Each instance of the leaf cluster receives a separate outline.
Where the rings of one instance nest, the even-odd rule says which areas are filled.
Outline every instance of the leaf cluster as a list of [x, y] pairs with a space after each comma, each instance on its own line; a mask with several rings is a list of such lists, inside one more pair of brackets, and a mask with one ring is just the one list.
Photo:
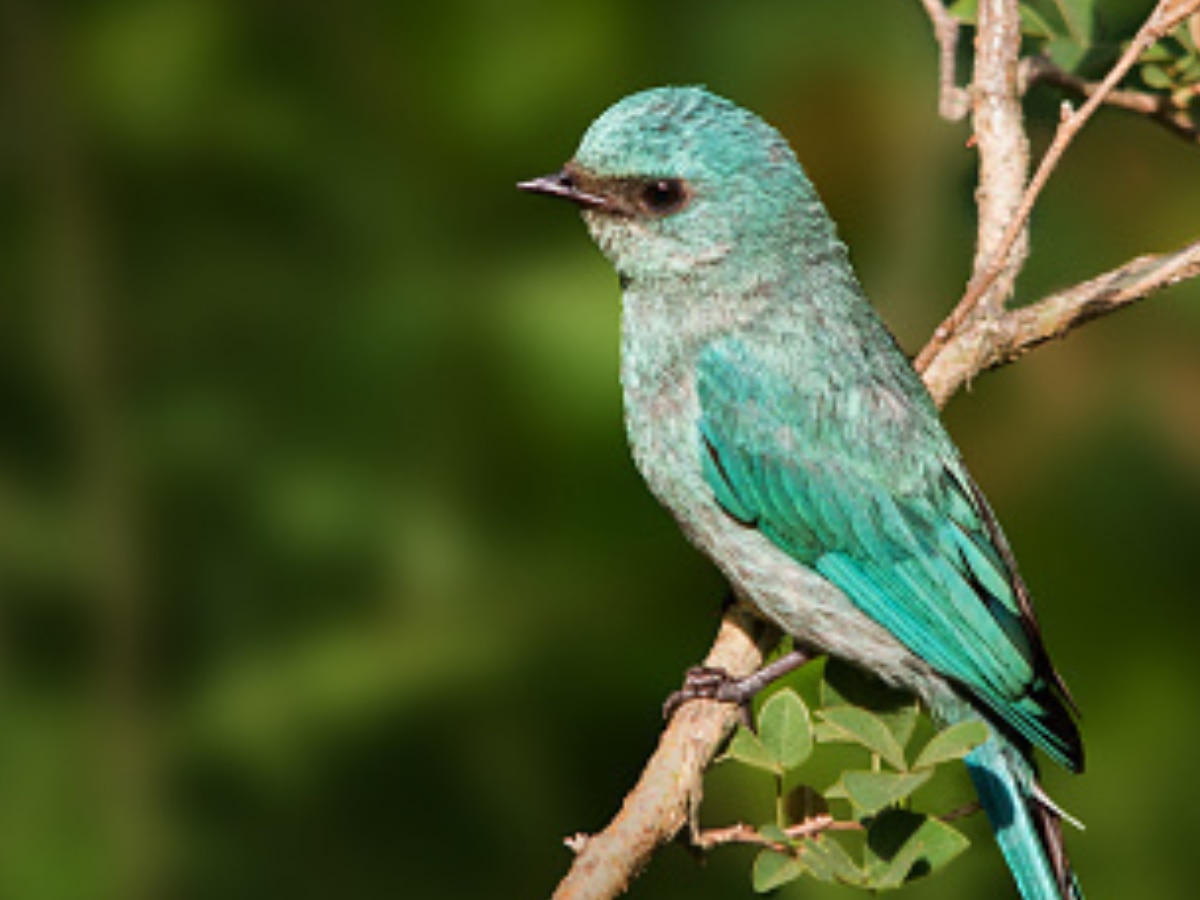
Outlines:
[[1187, 26], [1182, 26], [1173, 34], [1151, 47], [1142, 55], [1138, 72], [1140, 79], [1147, 88], [1169, 94], [1174, 104], [1183, 107], [1191, 104], [1194, 108], [1200, 96], [1200, 52], [1197, 47], [1200, 42], [1200, 16], [1193, 16]]
[[[1021, 27], [1029, 55], [1042, 55], [1063, 71], [1087, 78], [1100, 74], [1127, 48], [1139, 22], [1121, 15], [1098, 0], [1025, 0], [1020, 5]], [[1200, 81], [1200, 16], [1193, 16], [1171, 34], [1143, 53], [1136, 70], [1126, 78], [1124, 86], [1169, 98], [1174, 105], [1184, 107], [1196, 97], [1196, 86]], [[949, 5], [949, 12], [966, 24], [976, 24], [977, 0], [957, 0]]]
[[[778, 688], [759, 706], [754, 730], [740, 726], [721, 759], [772, 774], [775, 787], [775, 820], [753, 830], [761, 848], [752, 866], [754, 890], [767, 892], [803, 876], [875, 890], [890, 889], [940, 869], [969, 846], [965, 836], [942, 818], [912, 809], [912, 794], [931, 779], [940, 766], [959, 760], [989, 736], [983, 722], [964, 722], [936, 732], [926, 740], [913, 739], [933, 729], [918, 727], [923, 714], [913, 700], [845, 666], [829, 661], [819, 686], [817, 707], [813, 710], [793, 687]], [[838, 756], [843, 763], [833, 781], [819, 790], [812, 783], [816, 768], [808, 764], [822, 744], [860, 750]]]

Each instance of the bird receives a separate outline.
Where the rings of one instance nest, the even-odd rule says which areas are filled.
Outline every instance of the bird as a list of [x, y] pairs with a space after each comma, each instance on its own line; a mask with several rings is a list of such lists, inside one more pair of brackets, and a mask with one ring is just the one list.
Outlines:
[[990, 725], [988, 739], [965, 756], [965, 764], [1023, 900], [1082, 900], [1082, 888], [1065, 854], [1061, 811], [1038, 785], [1034, 747], [1073, 772], [1083, 771], [1084, 756], [1075, 703], [1048, 655], [1029, 595], [1000, 524], [944, 427], [925, 385], [865, 295], [827, 210], [784, 136], [757, 115], [700, 86], [666, 86], [642, 90], [614, 103], [587, 128], [574, 155], [558, 172], [518, 184], [523, 191], [560, 198], [578, 206], [592, 238], [615, 268], [622, 294], [620, 371], [626, 432], [633, 460], [654, 497], [674, 516], [685, 536], [720, 569], [736, 595], [793, 638], [799, 654], [835, 656], [919, 697], [934, 718], [944, 724], [980, 719]]

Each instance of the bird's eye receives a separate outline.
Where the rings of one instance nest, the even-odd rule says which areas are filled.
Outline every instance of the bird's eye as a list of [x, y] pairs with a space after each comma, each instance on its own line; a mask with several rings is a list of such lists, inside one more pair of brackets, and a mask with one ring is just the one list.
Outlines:
[[684, 183], [677, 179], [659, 179], [646, 183], [642, 188], [640, 194], [640, 201], [645, 210], [654, 215], [662, 216], [674, 213], [683, 208], [689, 198], [689, 194]]

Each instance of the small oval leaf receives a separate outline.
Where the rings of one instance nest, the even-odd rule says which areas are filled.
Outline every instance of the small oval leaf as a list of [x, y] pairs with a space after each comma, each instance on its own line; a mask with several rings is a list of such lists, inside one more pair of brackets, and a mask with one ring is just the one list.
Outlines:
[[1055, 0], [1055, 4], [1073, 40], [1084, 46], [1090, 46], [1093, 41], [1095, 16], [1094, 8], [1094, 0]]
[[844, 773], [842, 781], [848, 795], [863, 816], [869, 816], [904, 799], [925, 782], [933, 774], [931, 769], [911, 773], [854, 771]]
[[905, 881], [929, 874], [945, 865], [969, 846], [967, 838], [951, 826], [935, 818], [903, 810], [890, 810], [875, 818], [868, 829], [865, 866], [873, 887], [897, 887]]
[[990, 732], [984, 721], [974, 720], [961, 722], [943, 729], [934, 735], [920, 752], [913, 764], [913, 769], [931, 768], [949, 760], [960, 759], [977, 747], [987, 741]]
[[800, 877], [804, 871], [804, 867], [795, 857], [770, 849], [763, 849], [755, 859], [752, 871], [752, 882], [754, 890], [759, 893], [769, 892]]
[[777, 759], [763, 744], [758, 736], [740, 724], [721, 760], [730, 759], [776, 775], [782, 775], [782, 770]]
[[1071, 72], [1082, 62], [1089, 48], [1065, 36], [1058, 36], [1047, 41], [1044, 47], [1044, 51], [1056, 65], [1066, 71]]
[[947, 10], [949, 14], [966, 24], [974, 25], [977, 20], [977, 0], [955, 0], [955, 2], [951, 3]]
[[839, 842], [831, 836], [823, 835], [816, 838], [805, 838], [802, 847], [802, 858], [812, 874], [819, 880], [839, 882], [854, 885], [862, 884], [865, 875]]
[[1029, 37], [1040, 38], [1054, 38], [1054, 30], [1038, 12], [1028, 6], [1022, 5], [1019, 8], [1019, 19], [1021, 33]]
[[758, 721], [759, 736], [763, 746], [784, 770], [796, 768], [808, 758], [812, 749], [812, 733], [808, 710], [800, 696], [793, 689], [787, 688], [777, 692], [768, 699], [759, 712]]
[[921, 866], [907, 875], [910, 879], [934, 872], [949, 862], [968, 848], [970, 843], [966, 836], [950, 825], [930, 816], [917, 832], [922, 844], [922, 851], [920, 859], [928, 869]]
[[1141, 78], [1148, 87], [1158, 89], [1166, 89], [1170, 88], [1173, 82], [1172, 76], [1164, 67], [1154, 63], [1148, 63], [1142, 65], [1140, 69]]
[[882, 863], [871, 872], [871, 886], [877, 890], [889, 890], [901, 887], [918, 865], [923, 849], [922, 841], [914, 835], [888, 862]]
[[907, 768], [902, 748], [893, 733], [883, 721], [866, 710], [851, 706], [841, 706], [821, 710], [819, 714], [825, 727], [819, 730], [818, 737], [826, 742], [851, 742], [860, 744], [879, 756], [896, 770], [903, 771]]
[[912, 734], [919, 716], [918, 707], [912, 694], [888, 686], [874, 676], [846, 663], [831, 658], [827, 663], [820, 685], [820, 704], [822, 708], [845, 706], [854, 706], [868, 710], [887, 725], [893, 733], [901, 747], [906, 745]]

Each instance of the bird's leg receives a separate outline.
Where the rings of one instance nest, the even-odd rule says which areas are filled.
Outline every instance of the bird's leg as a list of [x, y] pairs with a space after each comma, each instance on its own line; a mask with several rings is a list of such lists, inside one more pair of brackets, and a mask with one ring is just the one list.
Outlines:
[[800, 667], [813, 657], [801, 649], [794, 649], [743, 678], [734, 678], [723, 669], [705, 666], [696, 666], [687, 670], [682, 687], [669, 696], [663, 706], [663, 717], [668, 720], [687, 702], [698, 699], [705, 699], [739, 704], [744, 721], [749, 722], [749, 703], [757, 693], [776, 680]]

